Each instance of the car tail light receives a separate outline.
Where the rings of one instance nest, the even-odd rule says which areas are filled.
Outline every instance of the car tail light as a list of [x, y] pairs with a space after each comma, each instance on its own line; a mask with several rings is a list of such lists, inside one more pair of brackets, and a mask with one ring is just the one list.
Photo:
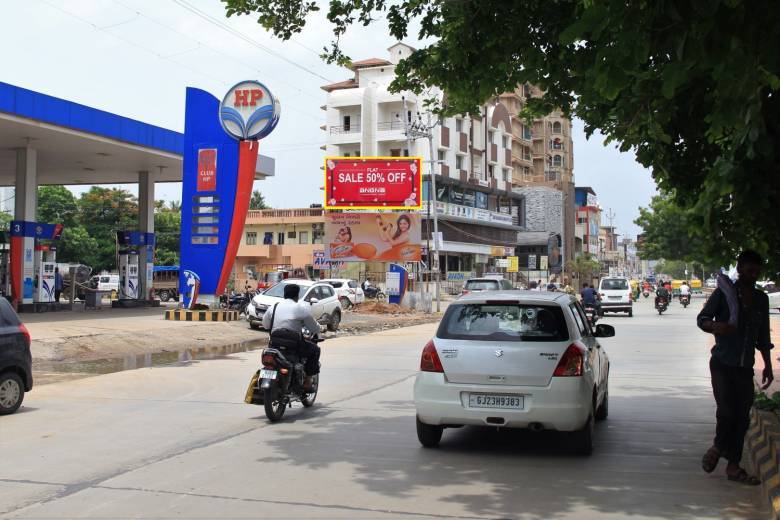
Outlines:
[[261, 361], [263, 365], [263, 366], [267, 366], [272, 367], [275, 365], [275, 357], [273, 354], [269, 353], [267, 354], [263, 354], [261, 357]]
[[421, 358], [420, 371], [431, 372], [443, 373], [444, 370], [432, 339], [425, 346], [422, 353]]
[[466, 295], [470, 293], [470, 291], [466, 289], [463, 289], [461, 295]]
[[26, 339], [28, 345], [32, 344], [31, 343], [31, 336], [28, 330], [24, 324], [20, 323], [19, 327], [19, 331], [23, 334]]
[[554, 377], [565, 377], [582, 376], [584, 364], [584, 349], [575, 343], [574, 343], [569, 346], [560, 360], [553, 374]]

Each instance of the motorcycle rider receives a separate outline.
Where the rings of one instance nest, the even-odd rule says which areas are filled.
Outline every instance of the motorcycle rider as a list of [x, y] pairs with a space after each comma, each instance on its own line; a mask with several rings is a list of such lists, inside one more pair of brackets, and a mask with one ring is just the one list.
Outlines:
[[284, 341], [298, 341], [298, 355], [307, 359], [304, 368], [305, 376], [304, 389], [310, 389], [312, 384], [312, 376], [319, 374], [319, 361], [321, 350], [316, 344], [304, 338], [301, 331], [306, 327], [314, 336], [320, 332], [320, 326], [311, 314], [310, 307], [306, 302], [298, 302], [300, 287], [295, 284], [285, 284], [284, 289], [284, 300], [266, 311], [263, 317], [263, 328], [269, 331], [272, 345], [275, 338]]
[[682, 299], [684, 295], [685, 296], [690, 297], [690, 288], [687, 282], [688, 281], [683, 281], [683, 282], [679, 289], [680, 291], [680, 299]]
[[582, 301], [583, 306], [591, 305], [595, 307], [599, 315], [601, 315], [601, 306], [599, 300], [597, 291], [586, 283], [583, 283], [583, 287], [580, 293]]
[[656, 291], [655, 306], [658, 307], [659, 301], [662, 297], [668, 304], [670, 295], [669, 290], [667, 289], [665, 284], [661, 284]]

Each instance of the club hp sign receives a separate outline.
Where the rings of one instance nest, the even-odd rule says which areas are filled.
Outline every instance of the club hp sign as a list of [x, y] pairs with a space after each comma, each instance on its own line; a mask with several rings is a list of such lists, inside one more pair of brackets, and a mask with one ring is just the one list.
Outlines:
[[225, 95], [220, 105], [219, 114], [222, 126], [228, 134], [239, 140], [257, 140], [266, 137], [276, 126], [279, 120], [281, 108], [280, 103], [265, 85], [256, 81], [243, 81], [232, 87]]

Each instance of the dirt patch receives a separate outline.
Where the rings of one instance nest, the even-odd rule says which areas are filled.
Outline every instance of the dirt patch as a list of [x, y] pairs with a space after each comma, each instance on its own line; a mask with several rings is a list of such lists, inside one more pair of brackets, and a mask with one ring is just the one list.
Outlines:
[[418, 312], [412, 309], [395, 304], [391, 304], [382, 302], [367, 302], [365, 303], [359, 304], [353, 307], [353, 312], [357, 314], [377, 314], [402, 315], [418, 314]]

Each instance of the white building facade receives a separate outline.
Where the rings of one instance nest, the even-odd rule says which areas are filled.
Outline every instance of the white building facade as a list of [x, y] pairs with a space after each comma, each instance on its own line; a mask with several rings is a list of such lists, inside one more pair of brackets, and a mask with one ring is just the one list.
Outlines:
[[[492, 269], [496, 258], [514, 255], [519, 232], [525, 229], [525, 200], [522, 194], [513, 189], [512, 137], [512, 119], [506, 107], [496, 100], [483, 106], [480, 116], [471, 116], [438, 118], [425, 111], [424, 100], [410, 93], [398, 94], [389, 92], [389, 86], [393, 79], [395, 64], [415, 50], [402, 43], [397, 43], [388, 49], [389, 59], [374, 58], [355, 62], [351, 66], [354, 78], [322, 87], [328, 94], [326, 106], [326, 123], [322, 128], [327, 133], [326, 156], [421, 156], [425, 162], [431, 160], [428, 139], [409, 140], [406, 136], [407, 125], [415, 121], [437, 123], [432, 130], [437, 190], [436, 205], [443, 242], [440, 248], [440, 270], [445, 273], [457, 273], [452, 278], [468, 273], [481, 273]], [[424, 185], [423, 202], [428, 200], [428, 172], [430, 163], [424, 162]], [[423, 242], [429, 235], [430, 223], [424, 217]], [[426, 205], [422, 212], [425, 217], [428, 209]]]

